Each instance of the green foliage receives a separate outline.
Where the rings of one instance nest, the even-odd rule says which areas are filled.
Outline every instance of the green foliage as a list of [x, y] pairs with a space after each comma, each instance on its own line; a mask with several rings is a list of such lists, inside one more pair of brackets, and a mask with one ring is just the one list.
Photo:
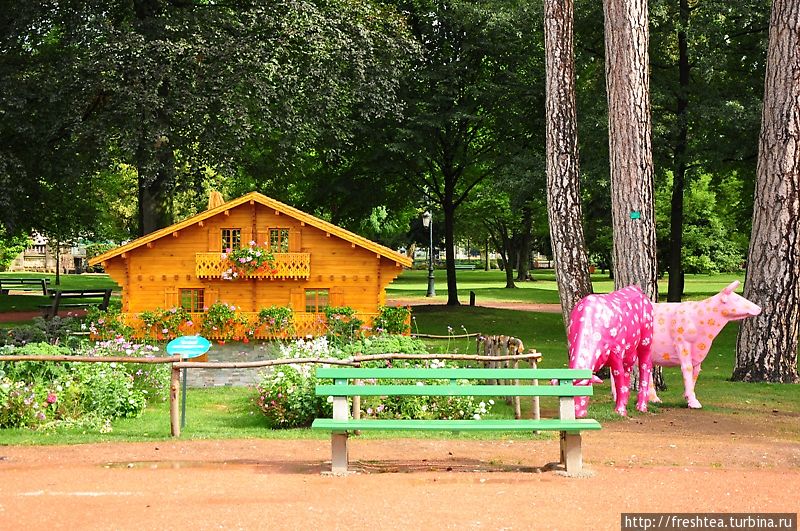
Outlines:
[[169, 309], [159, 308], [139, 313], [139, 318], [143, 324], [143, 331], [150, 339], [163, 340], [170, 340], [187, 333], [191, 333], [193, 325], [192, 319], [188, 311], [181, 307], [174, 307]]
[[[78, 424], [104, 431], [110, 430], [110, 419], [139, 416], [149, 400], [162, 399], [166, 396], [169, 368], [165, 365], [146, 365], [111, 363], [86, 363], [30, 362], [0, 362], [0, 428], [18, 427], [49, 428], [65, 424], [70, 425]], [[158, 348], [134, 344], [120, 340], [98, 344], [78, 353], [100, 357], [110, 355], [151, 356]], [[40, 343], [17, 348], [8, 346], [0, 350], [4, 355], [66, 355], [74, 353], [66, 348]]]
[[292, 335], [294, 331], [293, 313], [291, 307], [271, 306], [266, 308], [262, 308], [258, 313], [258, 325], [263, 327], [268, 334], [275, 336], [288, 335]]
[[129, 338], [133, 336], [134, 329], [126, 323], [120, 309], [110, 307], [105, 311], [99, 309], [93, 306], [88, 309], [85, 319], [89, 323], [88, 327], [89, 331], [93, 338], [103, 340], [113, 339], [119, 337]]
[[80, 319], [56, 316], [50, 319], [39, 317], [33, 319], [33, 324], [9, 328], [0, 338], [0, 345], [22, 346], [31, 343], [45, 342], [52, 344], [59, 344], [73, 346], [80, 342], [79, 338], [72, 334], [81, 328]]
[[410, 331], [410, 322], [411, 310], [407, 307], [399, 307], [382, 306], [379, 310], [379, 315], [373, 319], [373, 330], [378, 333], [393, 334], [403, 334]]
[[315, 395], [316, 378], [313, 365], [285, 365], [277, 367], [270, 373], [264, 376], [257, 387], [258, 395], [257, 403], [272, 428], [282, 428], [309, 427], [315, 418], [319, 416], [330, 416], [332, 412], [332, 407], [325, 397], [320, 397]]
[[338, 345], [342, 345], [357, 339], [361, 334], [361, 328], [364, 323], [363, 320], [356, 317], [356, 312], [353, 308], [345, 306], [335, 307], [325, 307], [324, 311], [326, 318], [327, 336], [331, 342]]
[[239, 308], [232, 304], [228, 304], [221, 301], [217, 301], [210, 306], [204, 314], [201, 328], [201, 332], [205, 335], [219, 338], [223, 341], [237, 337], [238, 332], [237, 327], [241, 325], [247, 325], [247, 318], [239, 313]]
[[391, 353], [416, 354], [426, 354], [428, 351], [423, 341], [408, 336], [400, 335], [395, 335], [387, 333], [382, 335], [363, 337], [358, 340], [342, 345], [340, 349], [342, 357], [347, 357], [359, 354], [368, 355]]
[[[86, 246], [86, 256], [87, 260], [100, 255], [116, 247], [113, 243], [91, 243]], [[88, 267], [86, 271], [98, 273], [103, 273], [104, 271], [102, 264], [96, 264], [98, 265]]]
[[5, 271], [14, 259], [15, 259], [31, 244], [31, 239], [26, 235], [8, 236], [0, 224], [0, 271]]

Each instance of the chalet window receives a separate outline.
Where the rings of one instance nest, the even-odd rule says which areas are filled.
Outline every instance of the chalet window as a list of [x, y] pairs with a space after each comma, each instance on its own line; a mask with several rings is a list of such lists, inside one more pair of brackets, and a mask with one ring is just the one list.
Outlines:
[[285, 253], [289, 252], [289, 228], [271, 228], [269, 231], [269, 242], [270, 250], [274, 253]]
[[223, 252], [229, 249], [232, 250], [241, 249], [241, 229], [235, 228], [227, 228], [221, 230], [221, 236], [222, 248]]
[[306, 312], [315, 313], [323, 312], [324, 308], [329, 306], [329, 289], [305, 289]]
[[189, 289], [180, 289], [180, 306], [184, 309], [190, 312], [203, 312], [205, 304], [204, 303], [204, 289], [191, 288]]

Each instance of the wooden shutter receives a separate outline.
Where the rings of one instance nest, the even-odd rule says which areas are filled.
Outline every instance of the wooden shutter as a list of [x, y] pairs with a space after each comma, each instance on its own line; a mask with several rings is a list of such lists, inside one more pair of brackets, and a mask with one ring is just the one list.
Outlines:
[[250, 243], [253, 239], [253, 232], [251, 227], [247, 227], [242, 229], [241, 230], [241, 248], [245, 249], [248, 248]]
[[302, 288], [292, 288], [290, 294], [290, 306], [294, 312], [306, 312], [305, 303], [305, 290]]
[[221, 233], [219, 228], [215, 226], [209, 226], [208, 231], [208, 252], [221, 252]]
[[165, 308], [173, 308], [178, 306], [178, 289], [172, 286], [165, 289], [165, 301], [164, 299]]
[[301, 252], [302, 245], [301, 236], [301, 230], [296, 228], [290, 228], [289, 231], [289, 252], [296, 253]]
[[264, 246], [268, 247], [269, 245], [269, 231], [257, 231], [257, 236], [256, 240], [258, 245], [264, 247]]
[[204, 292], [204, 303], [205, 307], [209, 307], [217, 301], [219, 297], [219, 290], [214, 288], [206, 288]]
[[329, 292], [330, 294], [329, 305], [333, 307], [339, 307], [345, 305], [344, 298], [343, 287], [332, 287]]

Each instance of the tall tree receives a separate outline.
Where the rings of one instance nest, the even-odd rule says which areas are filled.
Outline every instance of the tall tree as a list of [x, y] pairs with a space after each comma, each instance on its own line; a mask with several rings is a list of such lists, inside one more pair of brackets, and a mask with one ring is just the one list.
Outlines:
[[541, 58], [534, 31], [538, 29], [536, 14], [526, 5], [493, 0], [479, 3], [460, 0], [403, 0], [396, 3], [409, 20], [412, 31], [423, 49], [422, 58], [410, 69], [404, 80], [402, 94], [406, 106], [405, 115], [400, 122], [387, 123], [373, 133], [374, 137], [385, 135], [376, 146], [384, 174], [407, 179], [443, 213], [449, 305], [459, 305], [455, 266], [455, 220], [457, 211], [479, 184], [514, 163], [517, 156], [535, 142], [535, 125], [542, 119], [536, 110], [541, 108], [540, 94], [531, 78]]
[[545, 0], [544, 24], [546, 68], [546, 101], [547, 199], [551, 241], [564, 324], [568, 329], [570, 312], [580, 299], [592, 292], [583, 228], [578, 151], [574, 56], [573, 51], [573, 23], [574, 9], [572, 0]]
[[752, 228], [744, 296], [762, 306], [762, 314], [743, 321], [737, 341], [737, 356], [733, 380], [795, 383], [799, 381], [797, 368], [798, 330], [800, 326], [800, 204], [800, 87], [797, 81], [800, 76], [800, 3], [795, 0], [775, 0], [772, 7], [763, 104]]
[[612, 210], [614, 275], [616, 288], [637, 284], [653, 301], [657, 299], [657, 275], [653, 165], [652, 158], [648, 50], [648, 9], [646, 0], [604, 0], [606, 69], [609, 122], [609, 144]]

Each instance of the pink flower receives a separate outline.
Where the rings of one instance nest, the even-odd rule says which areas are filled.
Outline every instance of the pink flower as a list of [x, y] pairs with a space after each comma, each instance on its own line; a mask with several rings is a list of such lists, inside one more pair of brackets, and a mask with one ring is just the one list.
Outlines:
[[53, 393], [48, 393], [46, 400], [46, 401], [48, 404], [52, 404], [56, 402], [57, 400], [57, 395]]

